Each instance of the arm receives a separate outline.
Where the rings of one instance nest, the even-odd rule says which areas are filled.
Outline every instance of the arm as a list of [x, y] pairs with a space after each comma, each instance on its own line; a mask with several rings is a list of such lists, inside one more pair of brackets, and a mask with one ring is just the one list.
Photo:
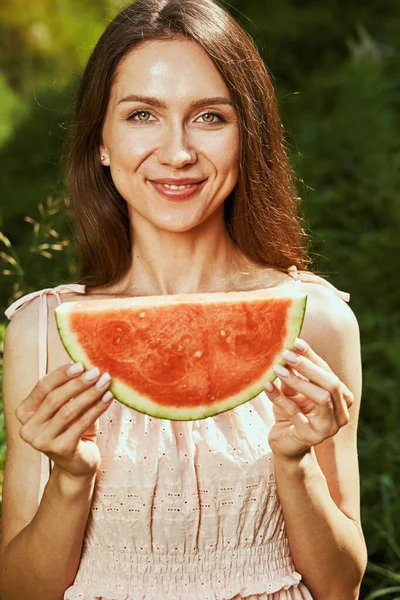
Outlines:
[[[61, 393], [67, 398], [75, 398], [67, 405], [71, 407], [69, 419], [63, 413], [65, 426], [76, 417], [72, 407], [85, 399], [88, 412], [81, 418], [87, 420], [91, 415], [91, 423], [106, 409], [106, 403], [96, 403], [90, 410], [88, 404], [105, 391], [97, 392], [91, 383], [82, 383], [80, 377], [71, 378], [66, 375], [66, 365], [45, 376], [38, 391], [38, 358], [37, 337], [38, 301], [34, 301], [19, 311], [7, 327], [4, 348], [3, 399], [7, 438], [7, 456], [3, 486], [2, 542], [0, 558], [0, 597], [4, 600], [61, 600], [66, 589], [72, 584], [79, 566], [84, 533], [91, 503], [95, 481], [96, 470], [87, 468], [85, 461], [95, 464], [91, 454], [87, 460], [82, 443], [74, 459], [75, 468], [79, 476], [72, 475], [68, 467], [72, 463], [67, 453], [60, 457], [53, 453], [55, 464], [38, 508], [38, 494], [40, 475], [40, 453], [36, 447], [37, 433], [31, 423], [36, 420], [36, 431], [42, 434], [41, 445], [46, 446], [45, 436], [47, 430], [42, 424], [43, 419], [50, 427], [60, 413], [56, 413], [52, 421], [47, 421], [46, 414], [51, 414], [60, 403]], [[60, 439], [83, 427], [79, 419]], [[52, 395], [41, 394], [40, 390], [47, 386], [52, 391]], [[17, 418], [23, 405], [24, 424], [21, 428], [21, 416]], [[25, 440], [26, 435], [32, 440], [33, 445]], [[60, 461], [65, 463], [66, 467], [57, 465]], [[78, 394], [87, 389], [86, 394]], [[24, 439], [21, 433], [25, 428]]]
[[[317, 354], [326, 361], [332, 370], [353, 394], [354, 400], [349, 410], [349, 419], [337, 432], [296, 457], [287, 457], [278, 452], [274, 454], [274, 460], [277, 489], [283, 512], [292, 556], [296, 567], [315, 600], [356, 600], [367, 563], [367, 552], [360, 521], [359, 479], [356, 437], [361, 395], [361, 366], [359, 332], [356, 318], [350, 308], [343, 302], [324, 290], [319, 289], [311, 292], [308, 320], [303, 325], [302, 337]], [[291, 381], [282, 379], [282, 389], [289, 390], [288, 385]]]
[[95, 478], [78, 482], [70, 479], [55, 465], [43, 495], [42, 501], [32, 521], [17, 534], [2, 550], [0, 557], [0, 593], [2, 600], [62, 600], [65, 590], [72, 584], [79, 566], [83, 537], [92, 499]]
[[358, 525], [337, 506], [331, 497], [326, 479], [317, 461], [315, 453], [313, 449], [301, 459], [292, 463], [275, 459], [275, 464], [278, 494], [280, 498], [292, 556], [297, 569], [300, 573], [314, 600], [358, 600], [361, 581], [366, 568], [367, 556], [364, 539]]

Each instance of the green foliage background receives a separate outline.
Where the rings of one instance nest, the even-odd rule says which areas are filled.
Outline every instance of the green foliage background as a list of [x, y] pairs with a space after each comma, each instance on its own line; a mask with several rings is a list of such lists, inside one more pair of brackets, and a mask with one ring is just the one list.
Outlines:
[[[360, 323], [364, 378], [358, 443], [361, 475], [362, 520], [369, 552], [369, 562], [360, 597], [364, 600], [400, 597], [400, 500], [396, 491], [400, 462], [398, 382], [400, 371], [400, 322], [398, 268], [400, 249], [400, 110], [400, 7], [399, 2], [371, 0], [363, 5], [342, 0], [270, 0], [234, 0], [228, 7], [254, 38], [274, 79], [286, 133], [286, 144], [298, 179], [299, 193], [308, 228], [313, 232], [314, 263], [336, 287], [351, 293], [351, 305]], [[107, 0], [32, 0], [28, 5], [20, 0], [3, 0], [0, 9], [0, 146], [1, 182], [0, 231], [0, 306], [1, 315], [12, 300], [30, 291], [73, 280], [76, 275], [76, 250], [66, 214], [67, 204], [61, 173], [65, 139], [74, 93], [81, 69], [101, 31], [123, 4]], [[0, 410], [0, 480], [6, 452], [4, 420]], [[4, 316], [0, 328], [0, 344], [7, 323]]]

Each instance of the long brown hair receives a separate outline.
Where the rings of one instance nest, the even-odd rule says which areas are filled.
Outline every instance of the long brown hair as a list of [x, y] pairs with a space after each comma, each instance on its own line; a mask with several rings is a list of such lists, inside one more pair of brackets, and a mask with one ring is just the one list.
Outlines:
[[90, 287], [109, 285], [119, 281], [131, 266], [131, 234], [126, 202], [114, 187], [109, 168], [100, 165], [99, 149], [102, 139], [102, 129], [111, 90], [120, 61], [139, 44], [149, 40], [174, 38], [184, 36], [199, 43], [212, 59], [228, 88], [239, 118], [240, 130], [240, 164], [238, 182], [224, 204], [224, 216], [227, 229], [234, 244], [249, 258], [256, 263], [284, 270], [293, 264], [304, 270], [310, 262], [306, 250], [307, 235], [302, 227], [294, 175], [285, 150], [277, 101], [272, 82], [261, 57], [249, 36], [228, 12], [212, 0], [137, 0], [119, 13], [102, 34], [89, 59], [83, 74], [76, 99], [74, 121], [70, 132], [66, 182], [69, 191], [71, 212], [78, 244], [80, 264], [80, 282]]

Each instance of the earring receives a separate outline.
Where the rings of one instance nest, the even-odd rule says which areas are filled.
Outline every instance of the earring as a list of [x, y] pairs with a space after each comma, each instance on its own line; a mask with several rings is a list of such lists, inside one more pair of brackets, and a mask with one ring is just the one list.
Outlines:
[[105, 156], [101, 156], [101, 161], [104, 161], [105, 160]]

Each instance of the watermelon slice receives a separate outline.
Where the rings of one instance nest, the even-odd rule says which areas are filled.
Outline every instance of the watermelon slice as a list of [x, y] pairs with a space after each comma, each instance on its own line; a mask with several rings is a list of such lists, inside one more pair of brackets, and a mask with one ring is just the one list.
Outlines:
[[138, 411], [157, 418], [186, 421], [202, 419], [227, 411], [253, 398], [261, 392], [266, 381], [273, 381], [276, 377], [272, 367], [276, 364], [286, 364], [281, 355], [284, 349], [291, 348], [302, 327], [308, 296], [297, 291], [286, 292], [274, 288], [261, 290], [220, 293], [186, 294], [65, 302], [57, 307], [55, 312], [58, 330], [65, 349], [74, 361], [82, 363], [86, 369], [96, 366], [102, 371], [108, 371], [112, 377], [110, 389], [118, 401]]

